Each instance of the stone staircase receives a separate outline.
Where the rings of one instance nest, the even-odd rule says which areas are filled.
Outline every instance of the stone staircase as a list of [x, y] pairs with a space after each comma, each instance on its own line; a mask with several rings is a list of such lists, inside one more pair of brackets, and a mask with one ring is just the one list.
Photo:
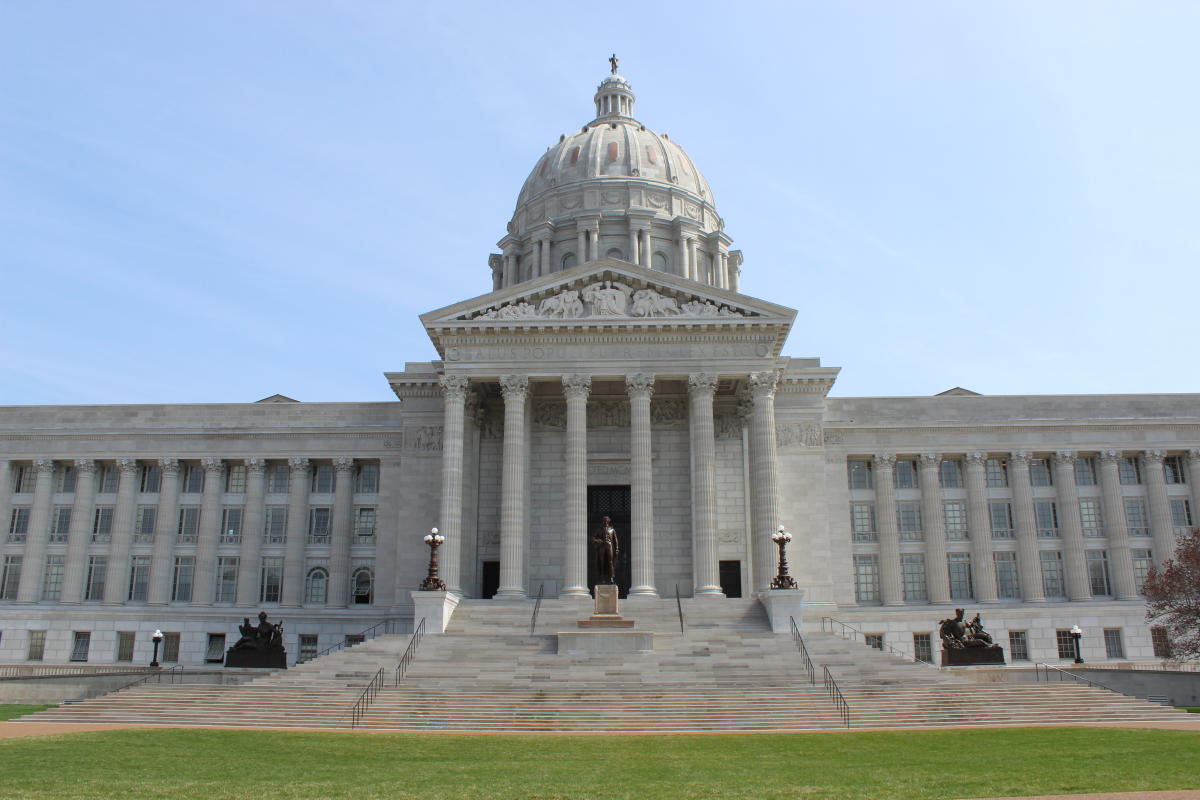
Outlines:
[[791, 636], [772, 633], [760, 604], [751, 600], [690, 599], [682, 601], [686, 630], [681, 633], [676, 602], [635, 598], [622, 602], [622, 612], [642, 629], [655, 631], [654, 653], [597, 657], [558, 655], [555, 632], [570, 629], [591, 611], [590, 600], [543, 602], [534, 631], [530, 633], [531, 602], [463, 601], [445, 634], [425, 635], [403, 681], [394, 682], [394, 668], [409, 642], [409, 636], [384, 636], [242, 685], [147, 685], [21, 718], [25, 721], [120, 722], [140, 724], [332, 728], [349, 727], [349, 708], [381, 667], [387, 680], [358, 727], [394, 731], [590, 732], [791, 731], [846, 728], [822, 686], [820, 666], [828, 666], [850, 707], [850, 727], [924, 727], [1135, 722], [1186, 718], [1182, 712], [1086, 686], [982, 684], [821, 632], [806, 633], [805, 642], [817, 669], [817, 685], [810, 684]]

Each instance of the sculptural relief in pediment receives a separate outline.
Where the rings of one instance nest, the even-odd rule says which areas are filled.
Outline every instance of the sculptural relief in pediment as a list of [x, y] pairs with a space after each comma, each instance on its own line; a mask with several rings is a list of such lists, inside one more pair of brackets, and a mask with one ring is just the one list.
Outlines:
[[556, 294], [544, 298], [536, 306], [523, 299], [514, 301], [476, 313], [467, 318], [474, 320], [579, 319], [615, 317], [648, 318], [682, 317], [687, 318], [739, 318], [747, 316], [743, 312], [705, 299], [693, 298], [684, 302], [650, 288], [635, 289], [619, 281], [601, 280], [580, 289], [564, 289]]

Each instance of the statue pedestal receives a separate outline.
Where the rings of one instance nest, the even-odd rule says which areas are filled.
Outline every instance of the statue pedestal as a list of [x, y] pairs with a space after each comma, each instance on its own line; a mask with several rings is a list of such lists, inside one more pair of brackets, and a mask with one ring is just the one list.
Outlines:
[[287, 669], [286, 651], [282, 648], [268, 649], [264, 650], [247, 648], [239, 649], [230, 648], [226, 654], [224, 666], [228, 668], [246, 668]]
[[992, 648], [942, 648], [941, 666], [1005, 665], [1004, 651], [1002, 647]]
[[632, 631], [636, 621], [621, 617], [618, 606], [618, 587], [614, 585], [596, 585], [595, 591], [594, 613], [588, 619], [576, 621], [580, 631], [558, 632], [558, 653], [563, 655], [594, 656], [646, 653], [653, 652], [653, 631]]
[[805, 592], [801, 589], [789, 589], [785, 590], [771, 589], [759, 595], [759, 599], [766, 610], [773, 633], [791, 633], [791, 620], [794, 619], [798, 627], [803, 631], [802, 614]]
[[444, 632], [460, 600], [459, 595], [446, 591], [430, 591], [412, 590], [411, 595], [414, 607], [413, 626], [418, 625], [421, 619], [426, 619], [425, 633], [440, 633]]
[[610, 584], [597, 584], [595, 589], [594, 613], [589, 619], [577, 621], [577, 625], [582, 629], [630, 629], [634, 627], [635, 621], [624, 619], [619, 612], [618, 603], [618, 587]]

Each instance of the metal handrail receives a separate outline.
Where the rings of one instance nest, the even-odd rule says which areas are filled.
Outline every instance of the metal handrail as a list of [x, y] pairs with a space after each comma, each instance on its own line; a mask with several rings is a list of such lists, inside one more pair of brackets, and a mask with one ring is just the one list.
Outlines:
[[850, 725], [850, 711], [849, 706], [827, 666], [822, 666], [825, 689], [830, 696], [839, 712], [843, 722], [847, 729]]
[[[830, 622], [828, 633], [834, 633], [832, 622], [842, 627], [839, 634], [842, 638], [857, 642], [857, 635], [864, 636], [864, 642], [867, 634], [845, 623], [830, 617], [822, 617], [822, 632], [826, 632], [826, 622]], [[890, 645], [881, 638], [877, 649], [883, 650], [885, 649], [892, 653], [900, 656], [915, 663], [922, 664], [938, 670], [936, 665], [918, 658], [914, 655]], [[847, 629], [856, 635], [847, 637], [845, 633]]]
[[675, 589], [676, 601], [681, 634], [686, 633], [684, 619], [680, 597], [679, 586], [676, 582]]
[[537, 619], [543, 599], [544, 583], [540, 583], [531, 617], [530, 628], [529, 632], [530, 632], [531, 637], [534, 633]]
[[342, 642], [335, 644], [320, 651], [310, 658], [304, 660], [305, 662], [314, 660], [330, 653], [367, 641], [368, 639], [375, 638], [372, 634], [381, 626], [385, 627], [384, 635], [393, 632], [392, 627], [401, 620], [395, 619], [386, 619], [364, 630], [356, 635], [362, 637], [362, 641], [347, 644], [344, 637]]
[[182, 681], [184, 668], [183, 664], [177, 664], [166, 669], [156, 669], [152, 672], [144, 675], [120, 687], [113, 691], [122, 691], [141, 684], [149, 683], [152, 678], [157, 678], [154, 683], [161, 684], [163, 675], [170, 675], [170, 685]]
[[1035, 664], [1035, 677], [1038, 682], [1042, 681], [1041, 667], [1046, 668], [1046, 676], [1045, 681], [1049, 683], [1050, 675], [1050, 670], [1054, 670], [1058, 675], [1058, 681], [1063, 681], [1062, 675], [1066, 675], [1077, 681], [1083, 682], [1090, 686], [1096, 687], [1119, 694], [1123, 693], [1108, 686], [1081, 676], [1059, 667], [1042, 662]]
[[796, 623], [794, 617], [789, 617], [793, 639], [796, 643], [811, 684], [815, 685], [815, 668], [807, 650], [804, 640]]
[[395, 670], [395, 681], [398, 686], [400, 682], [404, 678], [407, 668], [415, 657], [416, 650], [421, 638], [425, 631], [425, 618], [422, 618], [414, 630], [410, 641]]
[[158, 667], [138, 666], [134, 667], [106, 666], [102, 667], [62, 666], [7, 665], [0, 667], [0, 680], [42, 679], [46, 678], [108, 676], [154, 674], [161, 671]]
[[384, 669], [380, 668], [376, 673], [355, 702], [350, 711], [351, 727], [356, 727], [365, 714], [370, 703], [378, 693], [383, 684]]

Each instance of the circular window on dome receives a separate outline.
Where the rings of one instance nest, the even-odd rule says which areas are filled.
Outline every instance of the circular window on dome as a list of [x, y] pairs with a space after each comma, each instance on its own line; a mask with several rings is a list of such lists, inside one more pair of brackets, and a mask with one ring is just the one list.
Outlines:
[[606, 257], [621, 260], [623, 260], [623, 254], [621, 250], [616, 248], [610, 248], [606, 253]]

